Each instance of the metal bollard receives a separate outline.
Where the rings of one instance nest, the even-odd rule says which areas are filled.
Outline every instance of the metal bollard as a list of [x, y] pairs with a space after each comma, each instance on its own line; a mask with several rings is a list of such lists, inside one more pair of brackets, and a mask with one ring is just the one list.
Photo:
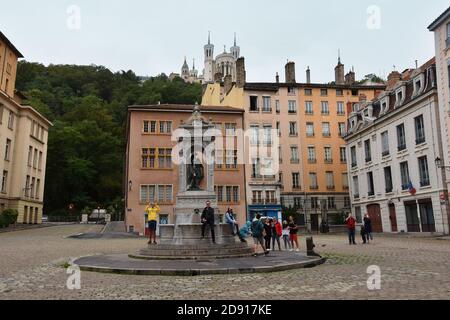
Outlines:
[[319, 256], [319, 257], [321, 256], [314, 251], [315, 245], [313, 241], [313, 237], [307, 237], [306, 239], [307, 255], [310, 256]]

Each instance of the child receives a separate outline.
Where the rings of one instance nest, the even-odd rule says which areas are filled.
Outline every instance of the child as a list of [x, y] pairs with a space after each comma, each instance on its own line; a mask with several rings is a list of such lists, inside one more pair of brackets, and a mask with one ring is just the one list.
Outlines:
[[361, 235], [363, 242], [363, 244], [366, 244], [366, 230], [364, 225], [362, 225], [361, 228]]

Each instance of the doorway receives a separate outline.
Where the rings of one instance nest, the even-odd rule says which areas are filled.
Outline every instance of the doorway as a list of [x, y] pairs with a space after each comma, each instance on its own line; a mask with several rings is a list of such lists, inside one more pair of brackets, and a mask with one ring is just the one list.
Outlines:
[[395, 204], [391, 203], [390, 205], [389, 203], [389, 217], [391, 225], [391, 232], [398, 232], [398, 230], [396, 214]]
[[381, 209], [379, 204], [375, 204], [371, 205], [367, 205], [367, 211], [372, 223], [372, 231], [375, 233], [381, 233], [383, 232], [381, 214]]

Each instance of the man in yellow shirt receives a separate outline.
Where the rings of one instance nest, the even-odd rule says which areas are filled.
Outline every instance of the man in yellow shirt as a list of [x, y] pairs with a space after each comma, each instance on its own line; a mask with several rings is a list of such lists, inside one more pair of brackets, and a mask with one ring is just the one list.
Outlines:
[[149, 240], [148, 244], [152, 244], [152, 238], [153, 240], [153, 244], [157, 245], [156, 238], [156, 233], [157, 225], [158, 215], [160, 211], [160, 207], [155, 203], [149, 203], [149, 204], [145, 209], [148, 219], [149, 239]]

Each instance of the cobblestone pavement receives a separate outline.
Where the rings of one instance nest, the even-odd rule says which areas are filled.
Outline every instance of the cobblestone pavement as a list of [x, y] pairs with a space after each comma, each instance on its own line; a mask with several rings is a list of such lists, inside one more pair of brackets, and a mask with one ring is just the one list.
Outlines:
[[[66, 239], [70, 235], [83, 232], [96, 232], [100, 226], [70, 225], [0, 234], [0, 299], [259, 299], [263, 300], [278, 299], [450, 299], [450, 240], [444, 240], [377, 236], [374, 243], [367, 245], [349, 246], [344, 235], [318, 236], [314, 237], [317, 251], [329, 258], [326, 264], [314, 268], [267, 274], [224, 275], [191, 277], [131, 276], [81, 272], [81, 290], [68, 290], [65, 285], [68, 278], [64, 266], [71, 259], [85, 255], [134, 252], [146, 245], [146, 241], [141, 239], [104, 239], [86, 240]], [[371, 291], [367, 290], [367, 268], [371, 265], [378, 265], [381, 270], [381, 290]], [[304, 237], [300, 237], [303, 250], [305, 245]]]

